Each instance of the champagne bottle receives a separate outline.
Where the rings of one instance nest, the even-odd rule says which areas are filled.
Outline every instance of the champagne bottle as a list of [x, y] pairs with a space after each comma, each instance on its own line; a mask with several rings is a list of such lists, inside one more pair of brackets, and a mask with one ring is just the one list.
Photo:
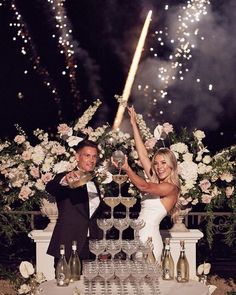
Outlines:
[[75, 281], [80, 280], [81, 268], [81, 264], [77, 251], [77, 241], [73, 241], [72, 244], [72, 252], [69, 261], [70, 274], [71, 274], [70, 278], [70, 282], [74, 282]]
[[60, 246], [60, 258], [57, 264], [56, 269], [56, 275], [57, 285], [60, 286], [68, 286], [70, 278], [70, 272], [69, 267], [66, 261], [65, 254], [65, 247], [62, 243]]
[[174, 278], [174, 263], [170, 250], [170, 240], [171, 239], [167, 238], [165, 240], [165, 252], [164, 257], [162, 263], [162, 268], [163, 272], [162, 276], [163, 280], [173, 280]]
[[147, 255], [147, 259], [146, 260], [147, 264], [154, 264], [156, 263], [156, 259], [153, 252], [153, 246], [152, 239], [153, 238], [149, 237], [147, 243], [148, 243], [150, 248], [149, 247], [149, 251]]
[[177, 273], [177, 282], [184, 283], [189, 281], [189, 264], [186, 257], [185, 252], [184, 241], [180, 241], [180, 248], [181, 246], [180, 255], [177, 264], [177, 269], [176, 267]]

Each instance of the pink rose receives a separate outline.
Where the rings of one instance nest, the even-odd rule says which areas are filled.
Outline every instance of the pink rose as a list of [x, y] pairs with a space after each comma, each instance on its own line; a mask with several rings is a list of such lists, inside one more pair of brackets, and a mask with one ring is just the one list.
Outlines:
[[202, 201], [202, 203], [207, 204], [209, 204], [211, 202], [212, 196], [211, 196], [207, 194], [203, 194], [201, 197]]
[[163, 131], [167, 134], [171, 133], [172, 131], [173, 133], [173, 125], [172, 125], [167, 122], [163, 124]]
[[200, 181], [199, 186], [203, 192], [208, 192], [209, 187], [210, 189], [211, 183], [208, 181], [210, 180], [204, 179]]
[[26, 139], [24, 135], [17, 135], [14, 139], [14, 141], [18, 144], [22, 144]]
[[22, 158], [25, 162], [26, 161], [31, 159], [31, 157], [32, 154], [30, 150], [27, 150], [23, 152], [22, 154]]
[[22, 186], [22, 187], [19, 194], [19, 198], [24, 201], [27, 200], [32, 193], [32, 191], [29, 187], [25, 186]]
[[33, 176], [35, 178], [39, 178], [40, 174], [39, 169], [39, 167], [32, 166], [30, 169], [30, 173], [32, 177]]
[[44, 174], [43, 174], [41, 178], [44, 183], [46, 184], [47, 183], [52, 179], [53, 175], [53, 174], [49, 172]]
[[85, 128], [81, 131], [83, 131], [83, 133], [90, 135], [91, 134], [93, 130], [92, 127], [88, 127], [86, 128]]
[[59, 124], [59, 126], [57, 128], [58, 132], [60, 135], [61, 136], [71, 136], [72, 134], [72, 128], [70, 127], [66, 124]]
[[157, 139], [153, 137], [154, 138], [149, 139], [145, 142], [145, 146], [149, 151], [149, 149], [153, 149], [153, 148], [155, 145], [157, 141]]

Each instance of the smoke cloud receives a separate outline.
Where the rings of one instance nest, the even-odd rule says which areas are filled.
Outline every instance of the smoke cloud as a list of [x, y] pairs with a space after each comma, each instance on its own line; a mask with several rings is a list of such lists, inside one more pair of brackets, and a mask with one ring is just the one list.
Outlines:
[[[235, 113], [236, 101], [235, 65], [236, 43], [234, 36], [236, 29], [236, 4], [234, 0], [231, 0], [226, 3], [217, 9], [209, 5], [208, 14], [203, 16], [198, 25], [199, 32], [197, 37], [192, 34], [193, 40], [195, 47], [192, 51], [193, 56], [184, 67], [190, 70], [183, 75], [184, 79], [182, 81], [179, 79], [171, 80], [167, 89], [168, 95], [164, 98], [157, 97], [156, 93], [151, 92], [154, 89], [160, 90], [163, 86], [157, 76], [159, 68], [163, 66], [171, 70], [171, 61], [167, 61], [160, 58], [147, 58], [140, 64], [132, 94], [133, 98], [133, 102], [138, 112], [143, 114], [147, 114], [154, 127], [159, 122], [169, 121], [180, 126], [186, 126], [190, 128], [201, 128], [205, 130], [216, 130], [222, 121], [222, 113], [232, 118]], [[176, 7], [168, 12], [167, 26], [172, 37], [176, 31], [178, 16], [180, 12], [180, 8]], [[138, 85], [147, 85], [150, 87], [145, 92], [141, 91]], [[154, 107], [152, 103], [155, 96], [157, 99], [157, 103]], [[172, 100], [171, 104], [167, 104], [167, 100]], [[177, 74], [172, 70], [171, 75]], [[160, 111], [163, 111], [163, 115], [160, 115]]]

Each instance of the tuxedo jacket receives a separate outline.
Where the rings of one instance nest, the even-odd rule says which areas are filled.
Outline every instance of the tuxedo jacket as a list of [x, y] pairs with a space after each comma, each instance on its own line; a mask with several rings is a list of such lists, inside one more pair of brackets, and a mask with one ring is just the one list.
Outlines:
[[104, 209], [104, 203], [101, 199], [98, 185], [95, 183], [100, 201], [99, 205], [91, 217], [89, 217], [89, 198], [86, 184], [78, 188], [72, 189], [68, 186], [64, 186], [60, 185], [60, 180], [64, 177], [66, 173], [62, 173], [55, 176], [55, 178], [46, 184], [46, 191], [55, 197], [58, 209], [58, 217], [52, 236], [47, 252], [47, 254], [51, 255], [59, 259], [60, 244], [65, 244], [65, 250], [66, 258], [69, 259], [71, 252], [73, 239], [77, 241], [77, 248], [79, 255], [85, 246], [87, 239], [89, 228], [89, 239], [98, 239], [102, 238], [102, 231], [98, 228], [96, 220], [101, 217]]

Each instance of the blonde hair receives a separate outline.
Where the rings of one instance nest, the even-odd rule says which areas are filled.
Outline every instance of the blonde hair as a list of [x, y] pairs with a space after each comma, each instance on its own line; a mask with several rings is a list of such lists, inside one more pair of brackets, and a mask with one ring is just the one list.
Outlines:
[[172, 183], [178, 188], [178, 197], [176, 202], [174, 206], [170, 211], [169, 214], [171, 215], [171, 219], [174, 220], [176, 219], [179, 213], [180, 207], [181, 209], [181, 204], [179, 200], [179, 197], [181, 189], [181, 185], [178, 173], [178, 165], [177, 160], [174, 154], [170, 149], [166, 148], [160, 148], [154, 155], [151, 162], [151, 169], [150, 173], [152, 177], [154, 175], [155, 180], [159, 182], [158, 175], [157, 177], [156, 171], [154, 168], [154, 164], [156, 156], [159, 155], [163, 156], [168, 166], [171, 168], [170, 181]]

